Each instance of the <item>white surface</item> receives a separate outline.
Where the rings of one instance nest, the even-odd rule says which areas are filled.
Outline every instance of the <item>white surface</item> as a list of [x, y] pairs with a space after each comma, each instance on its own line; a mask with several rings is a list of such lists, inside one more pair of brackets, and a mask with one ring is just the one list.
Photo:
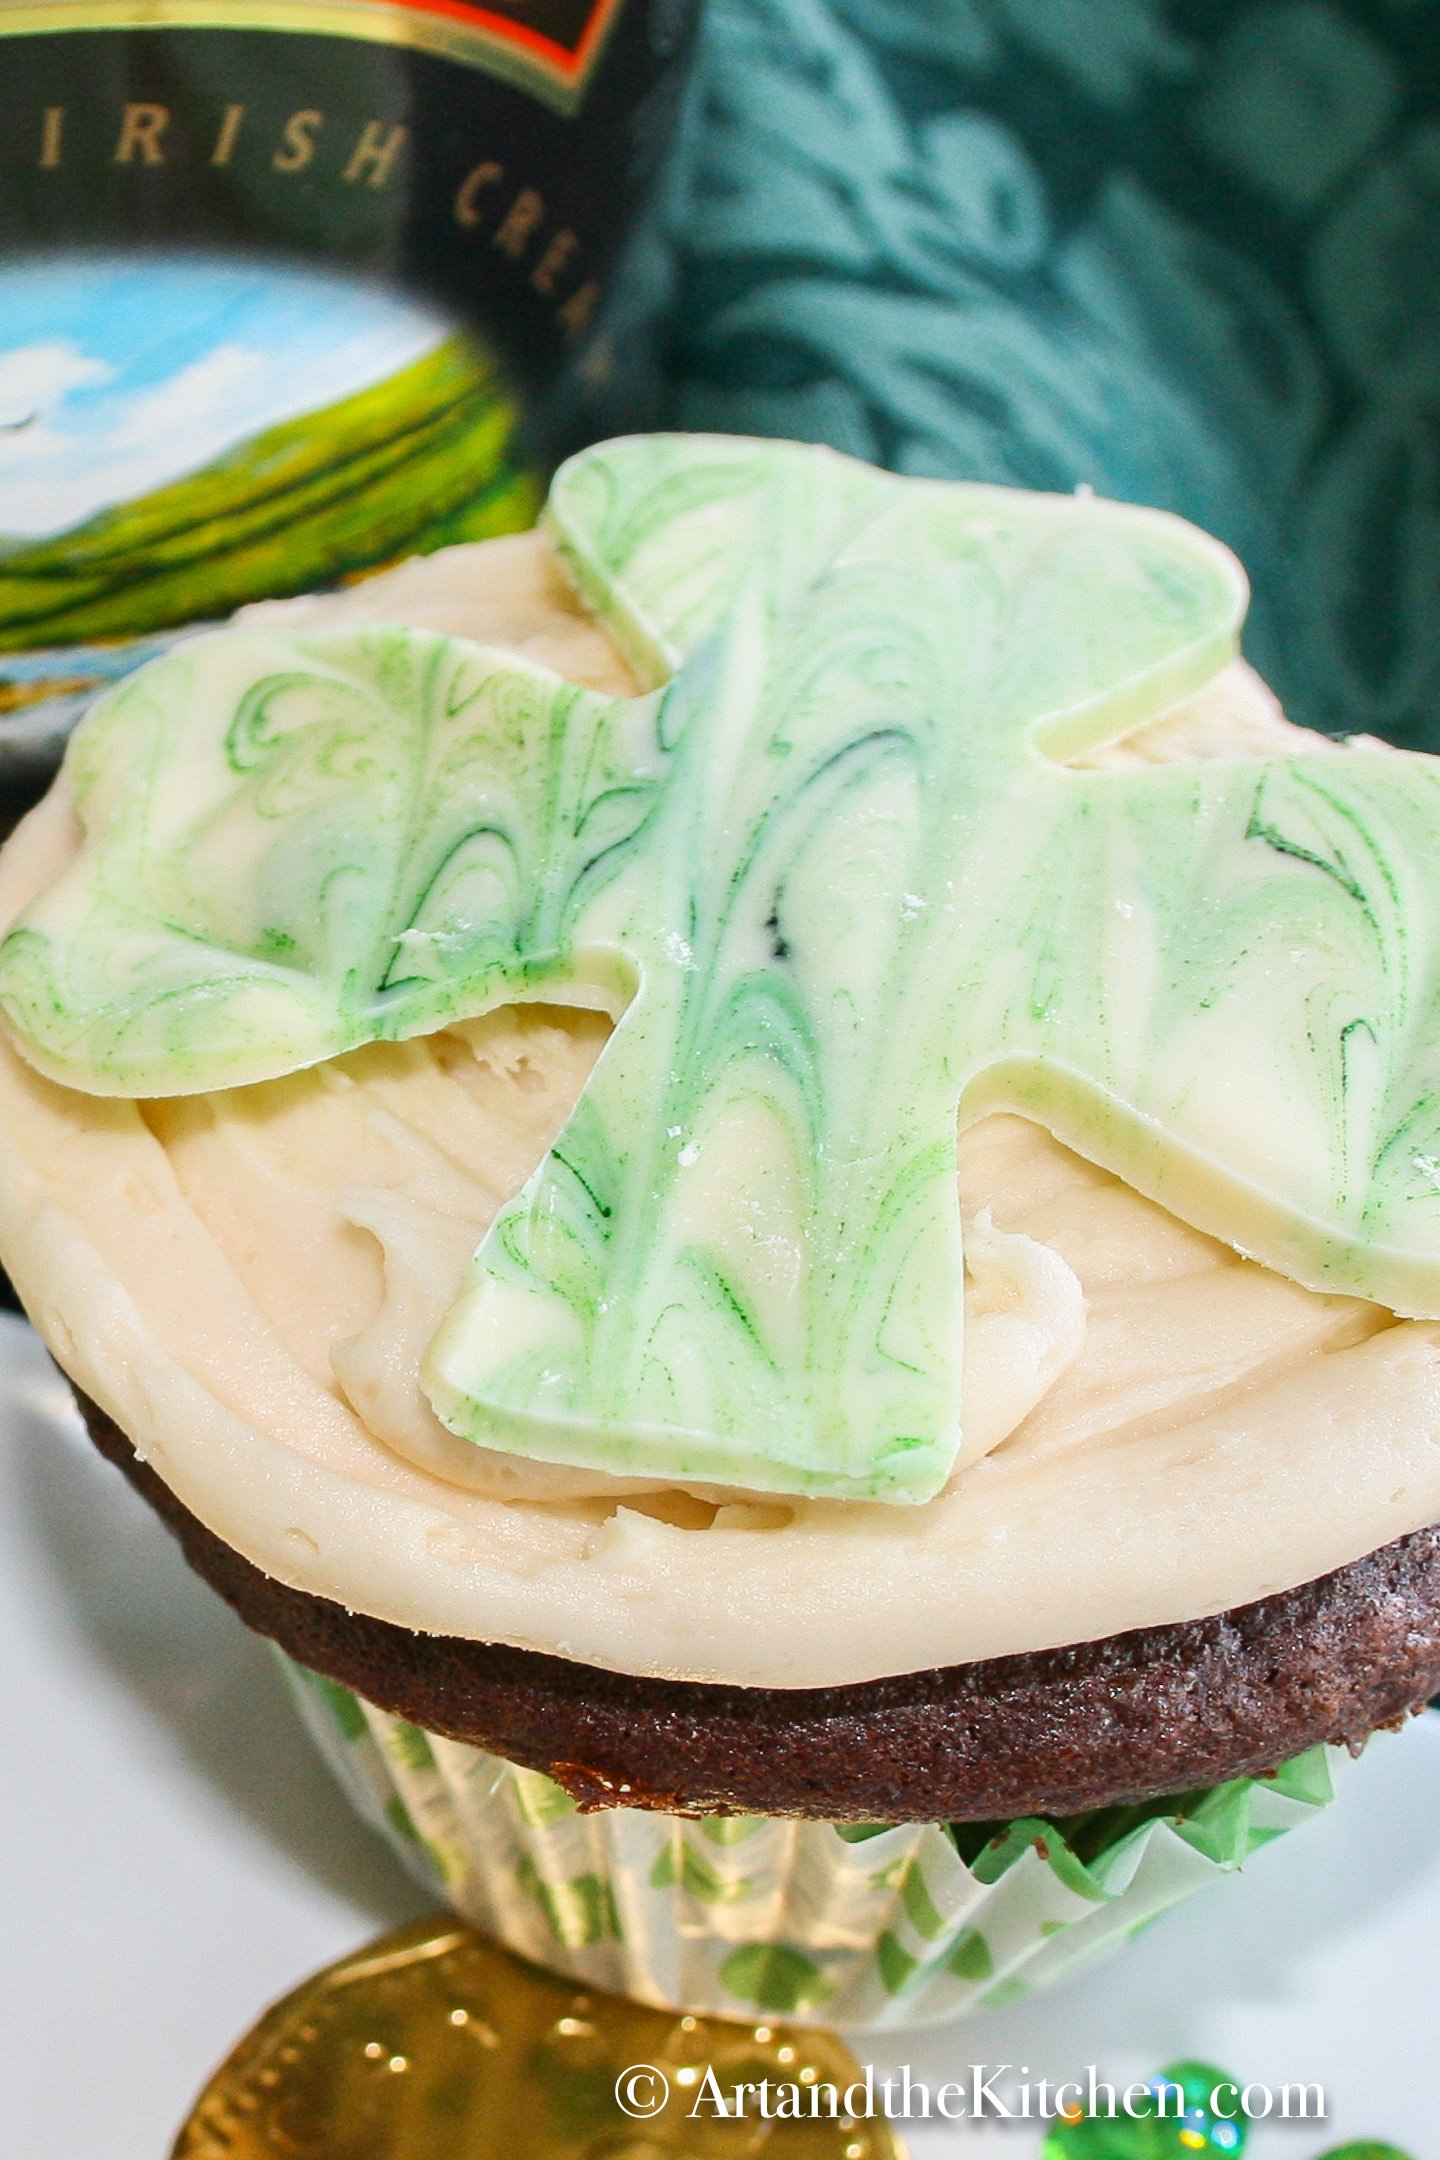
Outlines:
[[[160, 1526], [88, 1447], [61, 1386], [27, 1328], [0, 1315], [0, 1926], [0, 2157], [32, 2160], [161, 2160], [200, 2082], [264, 2005], [319, 1965], [425, 1906], [382, 1847], [351, 1818], [298, 1728], [267, 1654], [187, 1570]], [[1320, 2081], [1330, 2094], [1330, 2121], [1255, 2133], [1249, 2160], [1310, 2160], [1345, 2137], [1388, 2137], [1428, 2160], [1439, 2151], [1435, 2029], [1440, 1983], [1440, 1715], [1374, 1746], [1327, 1817], [1258, 1857], [1246, 1874], [1171, 1916], [1121, 1958], [1030, 2006], [871, 2051], [879, 2076], [903, 2060], [932, 2084], [1006, 2062], [1056, 2080], [1093, 2061], [1118, 2085], [1185, 2054], [1211, 2059], [1243, 2079]], [[969, 2154], [1036, 2160], [1038, 2128], [1016, 2123], [975, 2131], [911, 2125], [914, 2160]]]

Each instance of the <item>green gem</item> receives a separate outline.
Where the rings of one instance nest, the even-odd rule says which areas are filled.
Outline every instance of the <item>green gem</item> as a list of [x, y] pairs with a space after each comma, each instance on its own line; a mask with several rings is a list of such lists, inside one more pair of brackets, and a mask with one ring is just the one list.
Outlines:
[[1413, 2160], [1411, 2156], [1398, 2147], [1386, 2142], [1364, 2140], [1356, 2142], [1349, 2142], [1320, 2156], [1318, 2160]]
[[1188, 2061], [1169, 2065], [1150, 2081], [1147, 2093], [1126, 2110], [1127, 2088], [1114, 2087], [1114, 2116], [1109, 2113], [1106, 2081], [1098, 2082], [1099, 2106], [1094, 2114], [1074, 2122], [1057, 2121], [1042, 2145], [1042, 2160], [1196, 2160], [1238, 2160], [1245, 2147], [1248, 2127], [1239, 2109], [1240, 2083], [1212, 2065]]

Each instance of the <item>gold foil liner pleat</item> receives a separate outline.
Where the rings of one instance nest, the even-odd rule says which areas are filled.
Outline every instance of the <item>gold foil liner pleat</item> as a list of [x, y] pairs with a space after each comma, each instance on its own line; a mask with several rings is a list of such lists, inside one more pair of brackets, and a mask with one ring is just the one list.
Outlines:
[[864, 2074], [845, 2044], [828, 2032], [669, 2014], [552, 1978], [452, 1920], [438, 1918], [392, 1933], [307, 1981], [263, 2016], [209, 2082], [173, 2148], [172, 2160], [683, 2160], [905, 2160], [889, 2124], [847, 2116], [842, 2102]]

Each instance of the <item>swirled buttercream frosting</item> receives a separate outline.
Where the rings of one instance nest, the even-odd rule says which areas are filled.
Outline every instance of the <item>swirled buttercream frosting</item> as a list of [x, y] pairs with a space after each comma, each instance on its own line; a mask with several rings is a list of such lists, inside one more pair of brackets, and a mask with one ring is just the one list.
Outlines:
[[598, 1006], [618, 1026], [538, 1169], [498, 1214], [425, 1356], [423, 1384], [444, 1425], [470, 1441], [551, 1464], [789, 1494], [923, 1503], [963, 1460], [963, 1237], [955, 1181], [956, 1119], [1018, 1109], [1133, 1185], [1302, 1283], [1440, 1315], [1440, 924], [1431, 871], [1440, 843], [1440, 773], [1430, 760], [1376, 748], [1124, 774], [1063, 766], [1198, 691], [1233, 658], [1244, 604], [1241, 573], [1222, 548], [1176, 520], [1108, 503], [895, 477], [821, 450], [724, 438], [652, 437], [602, 445], [561, 470], [548, 524], [581, 592], [654, 688], [617, 699], [494, 649], [414, 628], [237, 628], [191, 644], [126, 681], [81, 726], [67, 764], [83, 842], [0, 945], [0, 1007], [26, 1056], [71, 1089], [160, 1099], [273, 1080], [377, 1042], [405, 1042], [527, 998]]
[[[774, 1495], [548, 1463], [470, 1443], [440, 1423], [419, 1380], [423, 1355], [489, 1227], [546, 1156], [611, 1034], [606, 1015], [525, 1002], [257, 1084], [138, 1102], [83, 1093], [45, 1079], [0, 1030], [0, 1249], [46, 1342], [194, 1515], [272, 1577], [413, 1629], [524, 1645], [631, 1672], [769, 1686], [817, 1686], [1048, 1646], [1214, 1612], [1311, 1579], [1440, 1516], [1440, 1330], [1367, 1301], [1305, 1289], [1195, 1229], [1021, 1117], [987, 1114], [959, 1132], [958, 1185], [967, 1267], [962, 1409], [967, 1454], [936, 1499], [910, 1508]], [[246, 620], [288, 632], [386, 621], [495, 644], [609, 696], [634, 696], [636, 679], [577, 601], [539, 534], [452, 550], [326, 598], [266, 606]], [[1164, 717], [1071, 762], [1113, 775], [1302, 754], [1318, 769], [1354, 754], [1286, 724], [1256, 679], [1234, 664]], [[0, 926], [61, 879], [84, 838], [65, 777], [0, 854]]]

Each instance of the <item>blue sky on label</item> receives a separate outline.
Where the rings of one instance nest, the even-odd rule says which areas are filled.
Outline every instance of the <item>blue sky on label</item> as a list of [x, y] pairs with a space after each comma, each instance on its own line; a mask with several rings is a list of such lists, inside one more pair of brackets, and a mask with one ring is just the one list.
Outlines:
[[0, 541], [53, 535], [189, 472], [278, 421], [324, 406], [386, 377], [432, 349], [452, 327], [442, 316], [399, 293], [353, 280], [251, 260], [197, 255], [107, 257], [68, 255], [0, 265]]

